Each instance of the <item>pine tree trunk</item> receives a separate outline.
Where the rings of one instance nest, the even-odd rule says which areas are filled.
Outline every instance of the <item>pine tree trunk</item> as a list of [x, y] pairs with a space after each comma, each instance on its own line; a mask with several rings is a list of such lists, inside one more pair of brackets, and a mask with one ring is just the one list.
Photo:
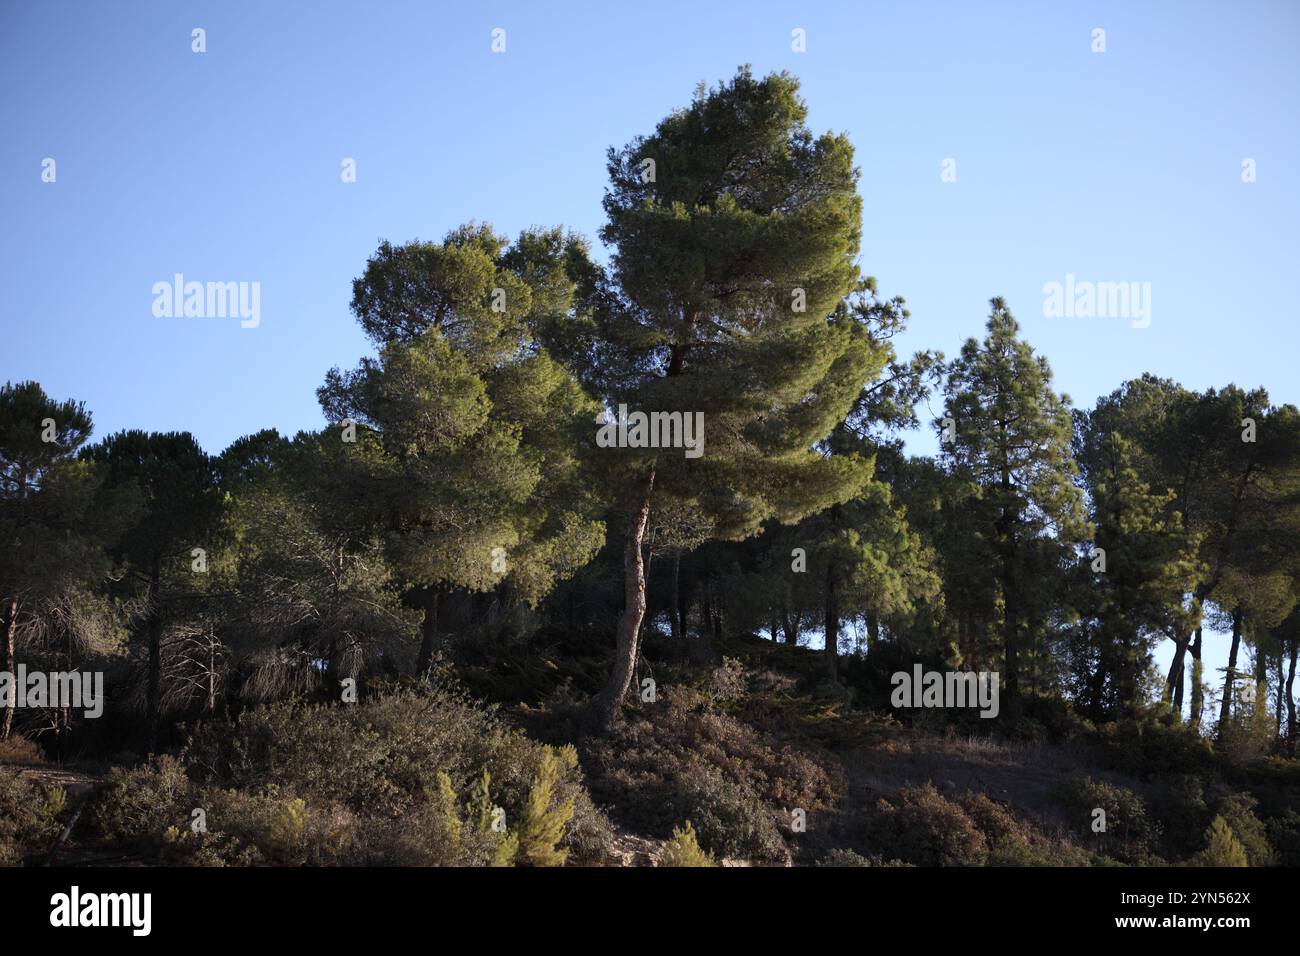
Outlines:
[[1099, 720], [1106, 716], [1105, 707], [1104, 692], [1106, 669], [1104, 662], [1099, 661], [1088, 680], [1088, 698], [1089, 710], [1094, 717]]
[[608, 730], [616, 721], [633, 676], [640, 628], [646, 611], [646, 585], [642, 546], [649, 517], [655, 474], [653, 469], [647, 478], [638, 502], [629, 522], [625, 547], [624, 565], [625, 605], [618, 625], [614, 666], [608, 683], [594, 702], [593, 716], [599, 729]]
[[1233, 692], [1235, 672], [1240, 644], [1241, 634], [1242, 611], [1238, 608], [1233, 610], [1232, 619], [1232, 639], [1221, 704], [1219, 723], [1219, 736], [1221, 739], [1231, 713], [1231, 703]]
[[1193, 660], [1193, 672], [1190, 691], [1190, 725], [1195, 730], [1199, 730], [1204, 705], [1200, 663], [1202, 652], [1202, 627], [1198, 626], [1190, 648]]
[[421, 596], [423, 613], [422, 630], [422, 638], [416, 666], [416, 676], [422, 678], [426, 677], [434, 653], [440, 642], [439, 629], [440, 589], [438, 585], [428, 585], [423, 588]]
[[1019, 689], [1018, 656], [1018, 622], [1014, 595], [1015, 587], [1014, 572], [1009, 563], [1014, 559], [1008, 556], [1005, 560], [1003, 580], [1004, 606], [1004, 660], [1005, 680], [1003, 692], [1009, 709], [1013, 714], [1018, 712]]
[[1186, 679], [1186, 667], [1180, 665], [1174, 678], [1175, 682], [1173, 700], [1173, 709], [1177, 714], [1181, 715], [1183, 707]]
[[1297, 733], [1297, 722], [1295, 702], [1293, 691], [1298, 652], [1300, 648], [1300, 637], [1293, 637], [1290, 647], [1289, 664], [1287, 671], [1285, 693], [1287, 712], [1287, 737], [1291, 750], [1294, 751]]
[[1277, 662], [1278, 680], [1276, 706], [1275, 737], [1278, 741], [1282, 741], [1283, 710], [1284, 710], [1283, 700], [1285, 681], [1282, 651], [1279, 647]]
[[12, 598], [4, 623], [5, 637], [4, 648], [5, 652], [4, 669], [12, 675], [13, 687], [13, 695], [5, 709], [3, 721], [0, 725], [0, 740], [7, 740], [11, 735], [17, 696], [16, 635], [16, 626], [19, 603], [17, 598]]
[[1176, 630], [1174, 634], [1174, 658], [1169, 663], [1169, 673], [1165, 678], [1165, 703], [1169, 705], [1171, 709], [1177, 710], [1181, 713], [1183, 699], [1182, 694], [1182, 674], [1187, 664], [1187, 648], [1191, 635], [1181, 630]]
[[678, 550], [673, 552], [670, 580], [669, 614], [671, 626], [672, 638], [681, 639], [683, 632], [683, 623], [680, 612], [680, 576], [681, 552]]
[[837, 661], [839, 628], [839, 605], [833, 566], [828, 566], [826, 588], [827, 586], [824, 627], [825, 631], [825, 659], [830, 676], [834, 680], [838, 679]]

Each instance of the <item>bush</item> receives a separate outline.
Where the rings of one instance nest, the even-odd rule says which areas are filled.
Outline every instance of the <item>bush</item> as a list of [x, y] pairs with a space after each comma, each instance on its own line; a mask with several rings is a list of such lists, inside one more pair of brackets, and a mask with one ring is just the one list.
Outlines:
[[39, 745], [30, 739], [19, 735], [15, 735], [0, 741], [0, 764], [19, 765], [33, 765], [45, 763], [45, 756]]
[[1153, 817], [1161, 823], [1165, 846], [1173, 857], [1182, 858], [1203, 846], [1204, 832], [1213, 815], [1206, 792], [1206, 781], [1194, 775], [1180, 774], [1165, 780], [1152, 796], [1150, 810]]
[[702, 846], [716, 855], [774, 862], [789, 859], [777, 820], [788, 820], [794, 807], [810, 812], [829, 808], [836, 798], [830, 775], [819, 761], [792, 746], [782, 746], [732, 715], [717, 713], [710, 697], [689, 687], [672, 686], [661, 689], [652, 720], [633, 718], [616, 727], [610, 736], [583, 741], [583, 758], [592, 795], [631, 829], [666, 840], [683, 819], [691, 819]]
[[[1086, 834], [1087, 846], [1123, 862], [1138, 865], [1158, 862], [1155, 851], [1161, 832], [1160, 824], [1149, 818], [1144, 801], [1133, 791], [1123, 787], [1076, 774], [1063, 781], [1055, 790], [1055, 796], [1065, 809], [1075, 832]], [[1096, 809], [1104, 810], [1105, 829], [1100, 832], [1093, 830]]]
[[[572, 853], [579, 859], [600, 857], [613, 839], [608, 824], [581, 787], [576, 751], [543, 747], [504, 725], [493, 712], [447, 692], [395, 691], [355, 705], [276, 704], [246, 712], [235, 722], [214, 722], [197, 728], [181, 758], [163, 757], [150, 766], [115, 772], [109, 785], [91, 807], [89, 829], [101, 840], [157, 851], [165, 859], [199, 865], [375, 865], [559, 865]], [[496, 805], [519, 826], [507, 834], [490, 825]], [[191, 828], [192, 809], [202, 808], [207, 830]]]
[[211, 722], [198, 726], [187, 747], [187, 762], [198, 779], [240, 789], [253, 789], [269, 778], [301, 795], [340, 802], [356, 811], [397, 815], [430, 799], [437, 789], [437, 773], [446, 771], [461, 788], [484, 766], [491, 766], [495, 777], [520, 779], [521, 791], [533, 769], [510, 766], [505, 774], [497, 764], [514, 762], [492, 760], [508, 749], [510, 735], [494, 714], [457, 695], [444, 692], [423, 694], [398, 690], [355, 705], [280, 703], [245, 711], [233, 723]]
[[712, 867], [717, 866], [711, 855], [702, 850], [697, 840], [691, 821], [687, 820], [682, 829], [674, 829], [671, 840], [667, 844], [659, 865], [663, 867]]
[[1274, 851], [1268, 840], [1267, 828], [1254, 812], [1257, 802], [1249, 793], [1236, 793], [1225, 797], [1217, 806], [1217, 816], [1223, 819], [1243, 848], [1250, 867], [1265, 867], [1274, 863]]
[[850, 849], [844, 848], [835, 848], [830, 851], [815, 864], [819, 867], [906, 867], [910, 865], [896, 859], [887, 861], [878, 856], [864, 856]]
[[990, 849], [988, 839], [959, 804], [948, 802], [930, 783], [920, 788], [903, 788], [892, 798], [880, 800], [868, 824], [867, 841], [885, 857], [895, 857], [918, 866], [955, 866], [982, 865], [989, 861]]
[[746, 669], [742, 661], [736, 658], [724, 656], [722, 665], [714, 669], [710, 675], [706, 687], [706, 692], [712, 703], [716, 705], [726, 704], [742, 699], [746, 693], [747, 685]]
[[1041, 841], [1040, 836], [1019, 822], [1009, 809], [989, 798], [986, 794], [975, 792], [965, 792], [956, 801], [984, 835], [989, 845], [989, 863], [993, 865], [1025, 865], [1035, 862], [1035, 843]]
[[180, 762], [173, 756], [163, 755], [146, 765], [131, 769], [113, 768], [108, 783], [93, 799], [86, 813], [88, 828], [104, 842], [138, 848], [159, 846], [169, 828], [189, 830], [192, 809], [198, 806], [194, 787]]
[[1228, 823], [1220, 816], [1216, 816], [1205, 834], [1206, 844], [1205, 849], [1192, 860], [1193, 865], [1209, 867], [1245, 867], [1249, 865], [1245, 849], [1237, 839]]
[[518, 834], [518, 861], [531, 866], [558, 866], [563, 864], [569, 851], [557, 846], [574, 811], [573, 801], [557, 802], [555, 795], [560, 773], [575, 771], [579, 762], [575, 751], [570, 745], [560, 749], [544, 748], [541, 760], [526, 803]]
[[729, 778], [714, 768], [702, 768], [677, 781], [677, 789], [671, 796], [672, 812], [680, 818], [688, 812], [698, 821], [698, 834], [703, 846], [713, 853], [725, 857], [754, 859], [771, 862], [785, 859], [786, 848], [772, 815], [758, 796], [744, 784]]
[[19, 775], [0, 768], [0, 867], [19, 866], [27, 859], [48, 849], [51, 842], [59, 833], [61, 816], [65, 807], [65, 793], [60, 787], [47, 790], [36, 783], [22, 779]]
[[1287, 810], [1281, 815], [1268, 821], [1268, 831], [1270, 842], [1276, 851], [1275, 860], [1276, 865], [1286, 867], [1300, 866], [1300, 814], [1293, 810]]

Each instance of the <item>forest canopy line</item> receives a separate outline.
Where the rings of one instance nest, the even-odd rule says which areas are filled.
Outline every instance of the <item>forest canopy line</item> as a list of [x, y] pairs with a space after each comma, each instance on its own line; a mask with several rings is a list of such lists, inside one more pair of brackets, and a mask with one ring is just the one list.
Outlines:
[[[660, 837], [679, 865], [708, 865], [717, 857], [803, 862], [793, 812], [843, 812], [853, 768], [834, 762], [866, 722], [925, 727], [932, 706], [945, 727], [1017, 741], [1082, 740], [1134, 774], [1124, 735], [1168, 749], [1167, 806], [1179, 773], [1177, 813], [1147, 831], [1141, 798], [1119, 785], [1084, 778], [1063, 797], [1066, 833], [1087, 832], [1093, 807], [1116, 807], [1127, 828], [1082, 851], [1065, 837], [1006, 838], [1020, 823], [986, 796], [904, 788], [819, 834], [818, 854], [880, 863], [1178, 861], [1209, 853], [1257, 864], [1300, 857], [1295, 676], [1300, 640], [1300, 410], [1232, 382], [1198, 392], [1150, 372], [1077, 409], [1000, 297], [956, 356], [895, 351], [911, 313], [857, 265], [864, 226], [853, 147], [846, 135], [812, 132], [795, 77], [742, 70], [607, 156], [603, 267], [579, 234], [536, 227], [509, 238], [473, 221], [434, 241], [381, 242], [353, 284], [351, 307], [375, 353], [326, 373], [317, 394], [326, 427], [289, 436], [267, 428], [209, 455], [190, 434], [126, 430], [94, 440], [92, 409], [24, 380], [0, 388], [0, 673], [105, 674], [102, 717], [64, 702], [27, 707], [12, 678], [0, 684], [0, 750], [109, 765], [86, 820], [100, 843], [145, 845], [185, 862], [409, 862], [553, 865], [607, 853], [614, 823]], [[21, 817], [19, 785], [0, 777], [0, 862], [23, 860], [69, 817], [62, 803]], [[1225, 674], [1201, 667], [1206, 628], [1232, 635]], [[940, 440], [937, 457], [907, 454], [904, 433], [926, 424]], [[969, 707], [923, 696], [923, 670], [942, 688], [969, 688]], [[955, 819], [961, 845], [899, 836]], [[190, 829], [194, 806], [225, 828]], [[831, 718], [786, 715], [799, 699]]]

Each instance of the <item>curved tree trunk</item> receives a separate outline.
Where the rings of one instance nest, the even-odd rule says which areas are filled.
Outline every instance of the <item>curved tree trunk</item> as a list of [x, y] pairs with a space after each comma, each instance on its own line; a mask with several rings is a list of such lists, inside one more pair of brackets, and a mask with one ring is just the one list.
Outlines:
[[655, 473], [651, 469], [629, 522], [625, 545], [624, 563], [625, 587], [625, 604], [618, 626], [614, 665], [609, 681], [593, 704], [593, 717], [599, 730], [608, 730], [617, 720], [623, 700], [629, 688], [634, 672], [640, 628], [646, 611], [646, 585], [642, 546], [649, 516]]
[[1285, 692], [1287, 715], [1287, 737], [1290, 749], [1294, 750], [1297, 736], [1297, 720], [1294, 693], [1293, 693], [1298, 651], [1300, 651], [1300, 638], [1293, 637], [1290, 645], [1289, 664], [1286, 677]]
[[1177, 702], [1177, 695], [1179, 683], [1178, 676], [1184, 668], [1185, 657], [1187, 648], [1187, 639], [1181, 634], [1176, 633], [1173, 638], [1175, 642], [1175, 650], [1166, 679], [1166, 685], [1164, 691], [1164, 698], [1171, 708], [1175, 707]]

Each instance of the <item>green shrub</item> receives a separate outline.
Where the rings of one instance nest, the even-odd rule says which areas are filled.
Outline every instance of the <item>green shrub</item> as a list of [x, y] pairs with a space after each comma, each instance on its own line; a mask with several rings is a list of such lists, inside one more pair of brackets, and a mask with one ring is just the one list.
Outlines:
[[702, 768], [677, 781], [677, 788], [671, 796], [672, 813], [683, 818], [688, 812], [697, 824], [696, 831], [703, 846], [718, 856], [777, 862], [785, 857], [785, 845], [772, 814], [757, 795], [745, 785], [712, 768]]
[[1166, 779], [1153, 794], [1149, 803], [1150, 815], [1160, 823], [1165, 847], [1174, 858], [1183, 858], [1199, 849], [1203, 844], [1204, 832], [1213, 815], [1210, 808], [1211, 797], [1207, 797], [1205, 780], [1192, 774], [1179, 774]]
[[306, 828], [307, 818], [306, 803], [300, 798], [294, 798], [280, 803], [272, 820], [269, 835], [269, 842], [287, 855], [294, 852], [302, 842]]
[[1267, 867], [1274, 863], [1274, 851], [1269, 842], [1267, 828], [1254, 812], [1257, 802], [1253, 796], [1245, 792], [1228, 795], [1217, 806], [1217, 816], [1222, 818], [1229, 826], [1234, 836], [1244, 849], [1250, 867]]
[[682, 829], [674, 829], [671, 838], [666, 845], [659, 867], [712, 867], [717, 866], [712, 856], [704, 851], [698, 843], [691, 821], [687, 820]]
[[518, 835], [510, 833], [505, 825], [504, 809], [495, 804], [492, 797], [490, 772], [485, 768], [472, 791], [467, 809], [472, 831], [477, 837], [480, 850], [479, 855], [485, 865], [493, 867], [508, 867], [514, 865], [519, 849]]
[[572, 746], [557, 749], [545, 748], [525, 806], [518, 830], [518, 861], [533, 866], [558, 866], [564, 864], [569, 850], [558, 846], [574, 811], [573, 801], [559, 802], [556, 798], [557, 783], [562, 772], [576, 770], [578, 763], [577, 753]]
[[[1094, 850], [1130, 864], [1138, 865], [1159, 862], [1154, 851], [1162, 833], [1159, 823], [1149, 817], [1144, 801], [1130, 789], [1076, 773], [1062, 781], [1054, 790], [1054, 795], [1065, 809], [1073, 831], [1082, 834], [1082, 843]], [[1105, 831], [1093, 831], [1094, 812], [1099, 808], [1105, 811]]]
[[1270, 842], [1276, 851], [1275, 862], [1277, 866], [1290, 867], [1300, 866], [1300, 813], [1289, 809], [1282, 814], [1268, 821], [1268, 831]]
[[1246, 850], [1237, 839], [1228, 823], [1220, 816], [1216, 816], [1205, 832], [1206, 848], [1191, 861], [1195, 865], [1209, 867], [1249, 867]]

